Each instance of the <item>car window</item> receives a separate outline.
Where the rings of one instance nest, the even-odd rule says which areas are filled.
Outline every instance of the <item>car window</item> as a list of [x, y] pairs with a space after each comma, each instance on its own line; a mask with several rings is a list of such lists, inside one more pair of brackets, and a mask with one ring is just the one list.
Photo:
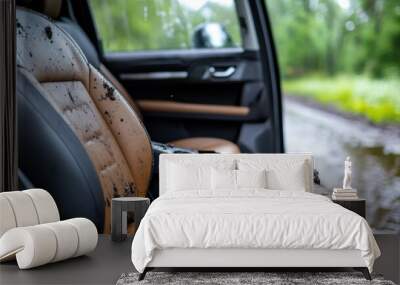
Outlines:
[[90, 0], [91, 6], [99, 35], [105, 52], [134, 51], [181, 49], [210, 48], [229, 48], [241, 46], [240, 30], [234, 0], [112, 0]]

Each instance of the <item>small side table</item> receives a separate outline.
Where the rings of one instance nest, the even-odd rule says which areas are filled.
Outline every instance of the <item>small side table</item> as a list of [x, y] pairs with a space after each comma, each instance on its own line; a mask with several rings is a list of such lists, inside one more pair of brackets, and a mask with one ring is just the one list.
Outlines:
[[138, 197], [121, 197], [117, 198], [112, 198], [112, 208], [111, 237], [112, 241], [124, 241], [127, 237], [127, 213], [132, 212], [134, 216], [134, 220], [136, 228], [139, 226], [140, 222], [144, 216], [150, 204], [150, 200], [148, 198]]
[[364, 199], [344, 200], [342, 200], [332, 199], [333, 202], [338, 204], [347, 209], [356, 213], [362, 217], [365, 218], [366, 216], [366, 200]]

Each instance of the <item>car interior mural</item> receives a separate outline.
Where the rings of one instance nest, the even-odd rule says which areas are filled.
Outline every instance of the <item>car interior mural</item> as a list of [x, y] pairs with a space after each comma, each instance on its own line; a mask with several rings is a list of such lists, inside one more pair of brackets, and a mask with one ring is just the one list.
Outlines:
[[0, 284], [365, 284], [397, 284], [400, 279], [400, 1], [393, 0], [4, 0], [0, 7], [2, 25], [0, 58], [4, 68], [1, 83], [2, 167], [0, 199]]

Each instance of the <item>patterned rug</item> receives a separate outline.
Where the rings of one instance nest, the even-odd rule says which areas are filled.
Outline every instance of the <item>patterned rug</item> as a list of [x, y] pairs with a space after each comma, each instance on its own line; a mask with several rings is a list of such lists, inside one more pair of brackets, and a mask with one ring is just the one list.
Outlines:
[[374, 284], [379, 285], [396, 285], [392, 281], [384, 280], [381, 276], [372, 275], [373, 281], [366, 280], [361, 273], [357, 272], [267, 272], [148, 272], [144, 280], [138, 281], [138, 273], [134, 273], [122, 274], [116, 285], [132, 285], [141, 284], [139, 285], [154, 284], [160, 285], [169, 284], [173, 285], [196, 284], [231, 285], [262, 284], [273, 285], [277, 284], [282, 285], [313, 284], [342, 285]]

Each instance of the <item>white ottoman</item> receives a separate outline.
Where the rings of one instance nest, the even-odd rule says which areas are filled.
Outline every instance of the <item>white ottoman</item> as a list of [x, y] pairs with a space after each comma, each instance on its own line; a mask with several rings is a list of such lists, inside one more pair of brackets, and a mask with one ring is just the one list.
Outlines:
[[45, 264], [83, 255], [95, 249], [97, 244], [98, 236], [96, 227], [90, 220], [83, 218], [76, 218], [63, 221], [59, 221], [59, 215], [57, 207], [54, 200], [47, 191], [40, 189], [31, 189], [24, 191], [4, 192], [0, 194], [0, 261], [4, 261], [16, 258], [18, 265], [20, 269], [27, 269]]

